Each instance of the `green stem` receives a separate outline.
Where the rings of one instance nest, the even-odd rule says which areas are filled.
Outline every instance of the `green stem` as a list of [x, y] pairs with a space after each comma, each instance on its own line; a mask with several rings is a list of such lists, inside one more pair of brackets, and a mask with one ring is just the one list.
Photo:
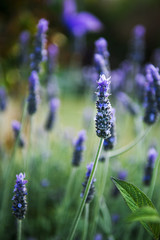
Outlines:
[[74, 221], [71, 232], [68, 238], [68, 240], [72, 240], [74, 236], [76, 229], [82, 213], [88, 194], [93, 178], [95, 174], [98, 163], [99, 158], [100, 154], [103, 144], [104, 139], [101, 138], [99, 144], [97, 152], [94, 163], [93, 168], [91, 173], [85, 190], [84, 195], [79, 208], [75, 218]]
[[22, 234], [22, 220], [18, 220], [17, 227], [17, 240], [21, 240]]
[[147, 135], [151, 128], [150, 126], [149, 128], [148, 128], [139, 136], [137, 138], [127, 145], [121, 148], [116, 150], [109, 153], [109, 156], [110, 158], [118, 156], [128, 151], [134, 147], [136, 145]]
[[88, 228], [89, 218], [89, 205], [88, 202], [85, 206], [85, 216], [84, 225], [84, 229], [83, 233], [82, 240], [86, 240]]
[[106, 184], [108, 172], [109, 166], [109, 160], [108, 155], [105, 160], [105, 162], [102, 170], [103, 170], [99, 184], [100, 184], [99, 189], [98, 198], [97, 203], [94, 210], [94, 215], [95, 217], [94, 222], [92, 226], [91, 234], [92, 238], [94, 237], [96, 230], [96, 226], [98, 222], [99, 216], [99, 214], [98, 214], [103, 198], [103, 196]]
[[150, 198], [151, 199], [153, 195], [153, 193], [155, 186], [158, 173], [159, 164], [160, 162], [160, 158], [158, 158], [155, 165], [154, 169], [153, 176], [151, 184], [148, 195]]

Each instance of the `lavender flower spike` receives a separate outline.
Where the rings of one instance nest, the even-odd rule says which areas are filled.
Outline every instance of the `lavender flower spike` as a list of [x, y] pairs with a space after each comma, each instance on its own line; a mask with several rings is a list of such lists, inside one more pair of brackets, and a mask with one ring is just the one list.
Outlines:
[[157, 151], [154, 147], [150, 147], [152, 148], [149, 148], [147, 159], [147, 163], [145, 167], [145, 171], [143, 179], [143, 183], [148, 186], [149, 185], [150, 185], [152, 178], [153, 170], [155, 165], [155, 161], [156, 161], [158, 155]]
[[22, 137], [18, 135], [20, 134], [21, 127], [21, 124], [17, 121], [16, 120], [12, 121], [12, 128], [14, 132], [15, 141], [19, 136], [19, 142], [18, 141], [19, 147], [23, 148], [25, 144], [25, 143]]
[[[84, 193], [87, 185], [88, 180], [92, 171], [93, 166], [93, 162], [91, 162], [91, 163], [87, 165], [87, 169], [85, 181], [83, 184], [82, 182], [83, 188], [82, 192], [80, 196], [83, 198]], [[97, 179], [93, 178], [91, 185], [86, 201], [86, 203], [90, 203], [94, 197], [95, 192], [95, 188], [94, 183], [96, 180]]]
[[59, 51], [58, 46], [54, 44], [50, 44], [48, 47], [48, 73], [51, 74], [54, 72], [55, 67], [57, 58]]
[[4, 88], [2, 87], [0, 87], [0, 111], [5, 111], [7, 103], [6, 98], [6, 92]]
[[50, 131], [53, 127], [55, 119], [56, 112], [60, 104], [60, 103], [59, 99], [55, 98], [53, 98], [52, 100], [51, 98], [50, 105], [50, 109], [47, 120], [45, 125], [45, 129], [48, 131]]
[[81, 130], [78, 135], [78, 137], [74, 144], [75, 148], [74, 149], [72, 163], [72, 165], [76, 167], [79, 166], [82, 161], [82, 154], [85, 148], [84, 146], [84, 142], [86, 139], [86, 132], [85, 130]]
[[154, 65], [150, 64], [146, 67], [147, 77], [150, 78], [150, 81], [153, 81], [155, 91], [155, 95], [157, 104], [157, 108], [159, 112], [160, 110], [160, 79], [159, 68], [154, 67]]
[[145, 109], [144, 122], [150, 125], [155, 123], [158, 117], [158, 107], [156, 93], [156, 87], [151, 70], [149, 66], [147, 66], [146, 71], [146, 80], [147, 80], [145, 88]]
[[95, 123], [96, 121], [96, 133], [98, 137], [106, 139], [107, 138], [111, 136], [111, 113], [112, 115], [111, 105], [108, 99], [109, 93], [110, 78], [106, 79], [105, 74], [101, 75], [97, 83], [98, 83], [97, 92], [96, 92], [98, 99], [96, 103], [97, 111], [96, 118]]
[[29, 90], [28, 105], [28, 111], [29, 115], [33, 115], [37, 110], [38, 100], [38, 91], [39, 79], [38, 75], [36, 71], [32, 71], [30, 76], [29, 79]]
[[116, 122], [115, 114], [115, 110], [116, 109], [112, 108], [112, 115], [111, 130], [111, 136], [109, 138], [105, 139], [104, 140], [103, 145], [103, 149], [106, 151], [113, 149], [114, 146], [116, 142], [115, 126], [115, 120]]
[[16, 218], [20, 220], [24, 219], [26, 213], [27, 207], [26, 194], [27, 196], [27, 190], [25, 186], [25, 184], [29, 181], [25, 180], [24, 181], [25, 175], [25, 174], [21, 173], [18, 175], [16, 175], [17, 179], [16, 178], [16, 183], [14, 189], [14, 195], [12, 199], [13, 203], [12, 207], [13, 211], [13, 216], [14, 214]]
[[45, 19], [40, 19], [40, 20], [37, 26], [37, 32], [35, 40], [35, 46], [34, 51], [31, 55], [31, 65], [30, 63], [31, 70], [34, 70], [38, 72], [40, 71], [40, 66], [39, 66], [41, 62], [46, 60], [47, 55], [47, 51], [45, 49], [46, 37], [46, 33], [48, 29], [48, 21]]
[[98, 39], [95, 43], [95, 52], [99, 54], [103, 57], [105, 61], [105, 65], [108, 70], [109, 70], [109, 55], [110, 55], [107, 48], [108, 46], [108, 45], [107, 41], [103, 38], [102, 37]]

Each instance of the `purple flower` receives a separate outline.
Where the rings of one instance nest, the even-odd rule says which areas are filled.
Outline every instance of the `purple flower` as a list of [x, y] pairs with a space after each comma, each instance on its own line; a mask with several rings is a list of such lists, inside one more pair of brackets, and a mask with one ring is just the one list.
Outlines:
[[19, 122], [15, 120], [13, 120], [12, 123], [12, 127], [14, 134], [15, 139], [16, 141], [18, 137], [19, 138], [18, 141], [18, 143], [19, 147], [23, 148], [25, 144], [24, 139], [20, 136], [19, 135], [21, 130], [21, 126], [20, 122]]
[[[118, 177], [117, 175], [118, 179], [125, 181], [123, 180], [126, 180], [128, 174], [127, 171], [123, 170], [122, 170], [118, 172]], [[117, 189], [118, 188], [114, 186], [112, 190], [112, 195], [113, 197], [117, 197], [119, 194], [119, 190]]]
[[0, 87], [0, 111], [5, 111], [7, 104], [6, 96], [6, 92], [4, 88], [2, 87]]
[[128, 174], [127, 171], [123, 170], [121, 170], [120, 172], [119, 170], [118, 177], [120, 180], [125, 180]]
[[112, 116], [111, 121], [111, 131], [110, 129], [111, 133], [111, 136], [109, 138], [105, 139], [104, 140], [103, 145], [103, 149], [106, 151], [113, 149], [114, 146], [116, 142], [115, 126], [115, 120], [116, 122], [115, 113], [115, 109], [113, 108], [112, 107], [111, 118]]
[[103, 240], [102, 234], [98, 234], [100, 233], [96, 234], [96, 237], [95, 235], [94, 240]]
[[146, 76], [149, 82], [150, 82], [150, 86], [152, 84], [153, 89], [154, 87], [155, 92], [155, 96], [157, 104], [157, 108], [159, 112], [160, 110], [160, 78], [159, 69], [155, 67], [151, 64], [149, 64], [148, 66], [147, 64], [146, 71]]
[[41, 186], [45, 188], [49, 186], [50, 184], [50, 182], [46, 179], [42, 179], [41, 184]]
[[48, 21], [47, 20], [42, 18], [43, 19], [40, 19], [38, 24], [37, 27], [38, 33], [39, 35], [44, 34], [47, 32], [48, 28]]
[[117, 95], [118, 101], [123, 104], [123, 106], [127, 109], [130, 114], [134, 116], [138, 115], [138, 114], [140, 110], [138, 105], [134, 102], [133, 101], [128, 95], [123, 92], [119, 92]]
[[105, 75], [101, 75], [97, 83], [98, 83], [97, 91], [96, 93], [98, 97], [98, 99], [96, 103], [97, 111], [96, 118], [95, 123], [96, 121], [96, 132], [97, 136], [105, 139], [111, 136], [111, 130], [110, 132], [111, 126], [111, 105], [108, 99], [109, 93], [110, 78], [106, 79]]
[[18, 175], [16, 175], [17, 179], [16, 178], [16, 183], [14, 189], [14, 195], [12, 199], [13, 203], [12, 208], [13, 212], [13, 216], [14, 214], [16, 218], [20, 220], [24, 218], [26, 213], [27, 207], [26, 194], [27, 196], [27, 190], [25, 186], [25, 185], [28, 181], [23, 178], [25, 178], [25, 174], [21, 173]]
[[37, 32], [35, 40], [35, 46], [34, 51], [31, 55], [31, 63], [30, 65], [32, 70], [34, 70], [38, 72], [40, 71], [40, 64], [41, 62], [46, 60], [47, 56], [47, 51], [45, 50], [46, 36], [46, 32], [48, 29], [48, 21], [44, 19], [40, 19], [40, 20], [37, 26]]
[[30, 38], [30, 34], [29, 31], [26, 30], [26, 31], [21, 32], [20, 37], [19, 35], [19, 39], [21, 44], [26, 46], [26, 44], [28, 44]]
[[[82, 182], [83, 188], [82, 192], [80, 196], [83, 197], [88, 181], [89, 178], [92, 171], [93, 166], [93, 162], [91, 162], [91, 163], [87, 165], [87, 169], [85, 181], [83, 184]], [[95, 188], [94, 183], [96, 180], [97, 179], [93, 178], [89, 191], [86, 201], [86, 203], [89, 203], [93, 200], [95, 192]]]
[[56, 113], [56, 112], [59, 107], [60, 103], [59, 99], [55, 98], [54, 98], [50, 100], [50, 107], [49, 112], [45, 126], [45, 129], [48, 131], [50, 131], [53, 127], [55, 121]]
[[144, 37], [144, 36], [146, 32], [146, 30], [144, 26], [142, 25], [136, 25], [133, 29], [133, 36], [134, 34], [135, 38], [139, 38]]
[[120, 218], [119, 214], [113, 214], [111, 217], [113, 223], [116, 224], [117, 224]]
[[78, 13], [77, 14], [75, 1], [71, 0], [65, 0], [64, 2], [63, 17], [63, 21], [66, 26], [73, 35], [77, 37], [80, 37], [84, 35], [89, 32], [97, 32], [101, 30], [102, 28], [102, 24], [95, 16], [90, 13], [86, 12], [80, 12]]
[[[155, 123], [158, 117], [158, 108], [160, 103], [159, 100], [159, 91], [158, 93], [157, 89], [160, 89], [159, 81], [156, 69], [152, 68], [152, 65], [148, 65], [146, 68], [146, 78], [145, 93], [145, 103], [144, 101], [145, 108], [145, 112], [144, 119], [143, 119], [145, 123], [150, 125], [151, 124]], [[156, 71], [153, 71], [154, 70]]]
[[50, 44], [48, 47], [48, 70], [49, 74], [53, 73], [54, 71], [55, 66], [56, 64], [57, 56], [59, 52], [58, 46], [54, 44]]
[[[95, 43], [95, 53], [96, 53], [100, 54], [103, 58], [105, 62], [105, 66], [109, 72], [109, 55], [110, 55], [107, 48], [108, 46], [108, 45], [107, 41], [103, 38], [99, 38]], [[105, 76], [108, 77], [108, 75]]]
[[39, 79], [38, 75], [36, 71], [32, 71], [30, 76], [29, 79], [29, 90], [28, 105], [28, 111], [29, 115], [30, 115], [34, 114], [37, 110], [38, 100], [38, 93]]
[[144, 26], [142, 25], [136, 25], [133, 29], [132, 34], [131, 47], [131, 51], [130, 56], [132, 60], [133, 61], [138, 63], [142, 63], [142, 61], [144, 60], [145, 40], [144, 42], [145, 33], [146, 31]]
[[155, 164], [155, 162], [157, 158], [158, 154], [156, 149], [154, 148], [156, 147], [150, 147], [148, 151], [147, 159], [147, 163], [145, 167], [144, 175], [143, 179], [143, 183], [148, 186], [149, 185], [150, 185], [152, 179], [153, 171]]
[[86, 139], [86, 132], [85, 130], [81, 130], [78, 135], [78, 137], [74, 143], [74, 149], [72, 161], [72, 165], [76, 167], [79, 166], [82, 161], [82, 157], [83, 157], [82, 155], [85, 148], [84, 146], [84, 142]]
[[21, 32], [21, 33], [19, 37], [20, 47], [20, 64], [22, 65], [27, 63], [29, 59], [28, 54], [29, 48], [28, 50], [29, 46], [30, 34], [28, 31], [25, 31]]

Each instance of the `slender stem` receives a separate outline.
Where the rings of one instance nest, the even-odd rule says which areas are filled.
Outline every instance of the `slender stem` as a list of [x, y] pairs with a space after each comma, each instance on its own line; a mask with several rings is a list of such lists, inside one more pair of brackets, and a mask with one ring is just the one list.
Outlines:
[[88, 228], [89, 218], [89, 205], [88, 202], [85, 206], [85, 216], [84, 225], [84, 229], [83, 233], [82, 240], [86, 240]]
[[100, 190], [98, 195], [98, 199], [97, 203], [95, 207], [94, 216], [95, 214], [95, 219], [92, 227], [91, 236], [93, 237], [95, 234], [96, 230], [96, 226], [99, 218], [99, 214], [98, 213], [103, 200], [103, 196], [106, 184], [108, 172], [109, 166], [109, 157], [107, 156], [105, 160], [104, 166], [103, 167], [103, 171], [101, 175], [101, 179], [99, 188]]
[[143, 133], [130, 143], [127, 145], [121, 148], [111, 152], [110, 154], [109, 152], [109, 157], [112, 158], [110, 157], [115, 157], [120, 155], [128, 151], [134, 147], [136, 145], [147, 135], [151, 128], [152, 127], [150, 127], [146, 129]]
[[21, 240], [22, 234], [22, 220], [18, 220], [17, 227], [17, 240]]
[[94, 163], [92, 171], [88, 180], [88, 182], [85, 190], [84, 195], [79, 208], [75, 218], [74, 221], [70, 234], [68, 238], [68, 240], [72, 240], [74, 236], [76, 229], [82, 213], [83, 209], [85, 205], [86, 199], [88, 195], [89, 190], [94, 176], [95, 174], [98, 163], [99, 158], [100, 154], [103, 144], [103, 140], [104, 141], [101, 137], [99, 144], [97, 152]]
[[155, 165], [153, 173], [153, 176], [151, 184], [148, 195], [150, 198], [151, 199], [153, 195], [153, 193], [155, 186], [158, 173], [159, 164], [160, 162], [160, 158], [158, 158]]

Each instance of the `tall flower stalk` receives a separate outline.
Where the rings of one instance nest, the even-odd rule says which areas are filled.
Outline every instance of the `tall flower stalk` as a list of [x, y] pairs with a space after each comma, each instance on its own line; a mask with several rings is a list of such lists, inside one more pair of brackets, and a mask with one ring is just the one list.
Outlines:
[[98, 148], [94, 163], [93, 162], [93, 167], [87, 182], [82, 201], [79, 208], [75, 218], [74, 221], [68, 240], [72, 240], [74, 236], [77, 226], [79, 221], [89, 193], [95, 174], [97, 168], [98, 162], [103, 144], [105, 138], [110, 137], [111, 133], [110, 131], [111, 127], [111, 107], [110, 103], [108, 99], [109, 93], [108, 94], [109, 89], [110, 79], [106, 79], [105, 75], [101, 75], [97, 83], [98, 83], [98, 85], [96, 94], [98, 98], [98, 99], [96, 103], [97, 108], [96, 123], [96, 133], [98, 137], [100, 137], [99, 145]]

